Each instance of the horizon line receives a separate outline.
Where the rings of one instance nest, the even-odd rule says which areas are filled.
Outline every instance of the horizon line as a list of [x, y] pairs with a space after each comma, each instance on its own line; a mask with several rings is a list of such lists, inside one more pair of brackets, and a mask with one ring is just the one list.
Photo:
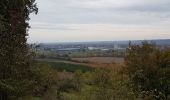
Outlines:
[[56, 44], [67, 43], [85, 43], [98, 42], [126, 42], [130, 41], [128, 42], [133, 41], [150, 41], [163, 40], [170, 40], [169, 38], [164, 38], [166, 39], [136, 39], [132, 40], [134, 39], [128, 40], [105, 40], [91, 41], [70, 41], [56, 42], [33, 42], [29, 43], [28, 41], [28, 44], [51, 44], [58, 43]]

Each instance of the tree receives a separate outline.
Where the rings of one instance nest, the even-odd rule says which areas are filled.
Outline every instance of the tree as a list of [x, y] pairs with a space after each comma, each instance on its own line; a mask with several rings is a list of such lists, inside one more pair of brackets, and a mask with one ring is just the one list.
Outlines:
[[161, 49], [154, 44], [151, 44], [147, 42], [144, 42], [140, 45], [131, 45], [130, 43], [129, 47], [126, 52], [125, 62], [130, 81], [130, 85], [131, 85], [133, 89], [136, 94], [142, 94], [143, 98], [150, 98], [158, 100], [167, 100], [170, 93], [170, 49], [164, 48], [165, 49]]
[[0, 99], [3, 100], [14, 99], [20, 96], [23, 96], [29, 88], [28, 88], [30, 84], [30, 64], [31, 58], [28, 46], [26, 42], [27, 40], [26, 36], [27, 36], [29, 26], [28, 22], [30, 13], [34, 13], [33, 12], [37, 13], [38, 9], [35, 4], [35, 0], [1, 0], [0, 5], [0, 73]]
[[93, 92], [95, 100], [112, 100], [114, 99], [112, 85], [112, 81], [113, 83], [112, 78], [112, 73], [111, 69], [105, 68], [98, 68], [100, 69], [96, 69], [93, 76], [92, 80], [93, 80], [94, 89], [92, 90], [94, 93]]
[[82, 74], [81, 70], [77, 70], [74, 74], [73, 81], [73, 85], [75, 89], [75, 90], [80, 91], [81, 91], [81, 89], [83, 86], [83, 72]]
[[[57, 90], [58, 82], [58, 74], [57, 70], [54, 69], [49, 65], [45, 63], [37, 63], [33, 65], [35, 66], [33, 67], [31, 72], [33, 72], [32, 78], [32, 82], [33, 96], [40, 97], [44, 97], [49, 99], [48, 100], [49, 100], [52, 100], [48, 98], [56, 97], [58, 96], [55, 94]], [[45, 99], [46, 100], [47, 100], [48, 99]]]

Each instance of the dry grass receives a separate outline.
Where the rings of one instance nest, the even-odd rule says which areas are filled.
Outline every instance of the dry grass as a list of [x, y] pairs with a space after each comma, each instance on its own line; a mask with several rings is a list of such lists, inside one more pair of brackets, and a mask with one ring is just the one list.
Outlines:
[[124, 59], [123, 58], [113, 57], [89, 57], [87, 58], [72, 58], [73, 61], [81, 62], [88, 65], [89, 66], [97, 68], [100, 67], [111, 68], [116, 71], [117, 71], [121, 70], [123, 65], [124, 65]]

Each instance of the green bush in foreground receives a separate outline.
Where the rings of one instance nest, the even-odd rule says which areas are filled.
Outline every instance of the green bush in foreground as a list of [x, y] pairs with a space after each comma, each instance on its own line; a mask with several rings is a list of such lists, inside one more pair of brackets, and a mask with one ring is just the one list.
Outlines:
[[169, 100], [168, 96], [170, 95], [170, 49], [161, 49], [152, 44], [146, 43], [148, 42], [143, 42], [142, 45], [130, 45], [126, 52], [125, 63], [127, 67], [127, 71], [130, 79], [130, 84], [134, 91], [137, 95], [140, 95], [144, 98], [142, 99], [155, 100]]
[[[93, 72], [87, 72], [82, 75], [81, 75], [80, 79], [84, 79], [82, 80], [81, 80], [83, 84], [82, 83], [81, 88], [79, 91], [75, 90], [68, 92], [64, 92], [63, 94], [64, 100], [141, 100], [137, 98], [136, 98], [132, 90], [128, 88], [127, 83], [127, 79], [126, 75], [121, 74], [117, 72], [112, 71], [112, 69], [102, 68], [98, 68], [100, 69], [97, 69]], [[74, 76], [73, 79], [74, 80], [77, 76]]]

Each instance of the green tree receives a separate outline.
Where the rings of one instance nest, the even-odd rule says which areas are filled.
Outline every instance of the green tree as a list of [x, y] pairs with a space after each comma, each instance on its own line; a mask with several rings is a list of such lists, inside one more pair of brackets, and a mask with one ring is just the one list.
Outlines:
[[93, 88], [94, 86], [93, 92], [94, 90], [94, 96], [95, 100], [113, 100], [113, 96], [112, 83], [112, 76], [111, 69], [105, 68], [100, 68], [95, 70], [92, 80], [93, 82]]
[[[41, 97], [47, 98], [50, 100], [52, 100], [48, 98], [53, 98], [55, 98], [53, 97], [57, 98], [57, 94], [58, 78], [58, 74], [57, 70], [55, 70], [49, 65], [44, 63], [40, 64], [42, 63], [38, 63], [33, 65], [35, 66], [33, 67], [31, 72], [33, 73], [32, 76], [32, 82], [33, 86], [32, 84], [33, 94], [31, 95], [38, 97], [43, 98]], [[47, 100], [46, 98], [45, 100]]]
[[74, 74], [73, 81], [73, 85], [75, 88], [75, 90], [80, 91], [81, 91], [81, 89], [83, 86], [83, 73], [79, 70], [77, 70]]
[[151, 44], [147, 42], [144, 42], [140, 45], [131, 45], [130, 43], [129, 47], [126, 52], [125, 62], [130, 81], [130, 85], [131, 85], [133, 89], [136, 94], [140, 94], [142, 95], [144, 99], [150, 99], [163, 100], [167, 100], [170, 93], [170, 49], [161, 49], [154, 44]]
[[7, 100], [11, 99], [13, 100], [17, 98], [18, 97], [25, 95], [29, 90], [30, 81], [31, 77], [30, 69], [31, 55], [29, 51], [28, 46], [26, 42], [27, 40], [26, 36], [27, 36], [29, 26], [28, 22], [30, 13], [34, 13], [33, 12], [37, 13], [38, 8], [36, 7], [35, 0], [1, 0], [0, 3], [0, 99], [3, 100]]

